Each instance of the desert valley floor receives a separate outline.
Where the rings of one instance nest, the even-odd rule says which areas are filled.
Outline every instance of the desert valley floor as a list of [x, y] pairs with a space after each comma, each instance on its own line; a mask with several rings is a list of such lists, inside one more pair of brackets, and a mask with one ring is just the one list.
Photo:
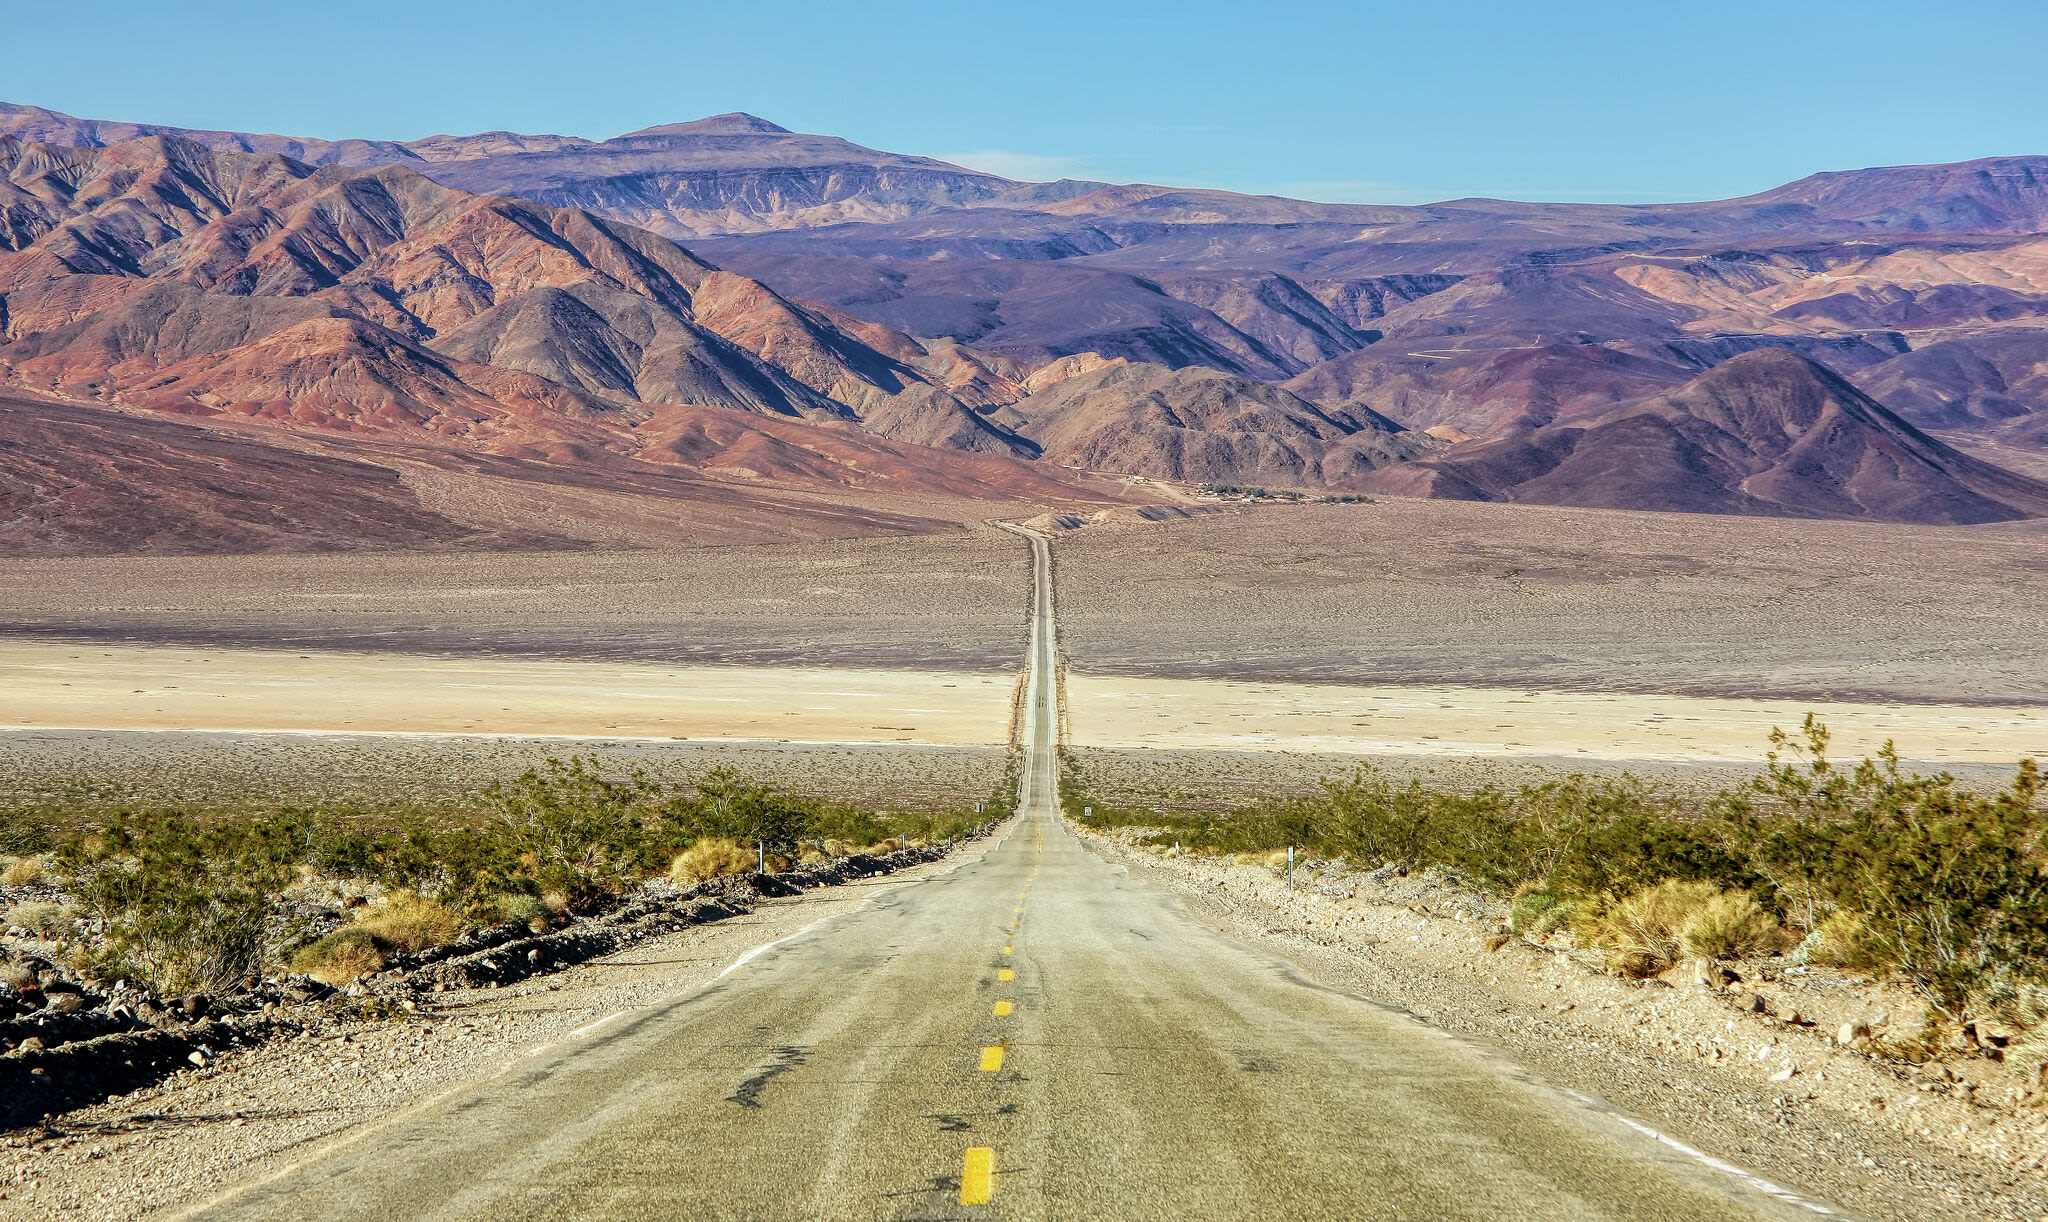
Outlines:
[[[1895, 739], [1905, 757], [1994, 781], [2022, 756], [2048, 752], [2042, 534], [2028, 525], [1934, 528], [1386, 500], [1358, 505], [1223, 506], [1159, 522], [1116, 511], [1054, 531], [1069, 743], [1138, 776], [1185, 756], [1176, 790], [1216, 797], [1376, 762], [1421, 775], [1521, 777], [1572, 769], [1728, 778], [1760, 761], [1770, 729], [1818, 712], [1848, 757]], [[16, 786], [42, 789], [111, 763], [126, 775], [192, 774], [225, 737], [241, 743], [237, 776], [279, 769], [318, 789], [381, 770], [377, 759], [460, 758], [449, 784], [478, 784], [546, 757], [603, 745], [673, 774], [744, 754], [770, 776], [839, 792], [893, 751], [909, 760], [886, 787], [908, 802], [982, 797], [1012, 729], [1029, 564], [1017, 537], [986, 526], [947, 534], [839, 542], [624, 552], [26, 559], [0, 561], [0, 671]], [[849, 773], [841, 762], [856, 747], [870, 767]], [[936, 756], [981, 762], [932, 771]]]

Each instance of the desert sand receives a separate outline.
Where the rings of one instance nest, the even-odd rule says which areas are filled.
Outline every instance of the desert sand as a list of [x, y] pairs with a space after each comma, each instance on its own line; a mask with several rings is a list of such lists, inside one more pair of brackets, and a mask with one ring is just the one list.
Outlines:
[[695, 739], [770, 739], [797, 742], [872, 742], [991, 746], [1008, 741], [1014, 682], [1011, 673], [711, 666], [99, 644], [0, 639], [0, 727], [49, 729], [268, 731]]
[[2048, 705], [1981, 706], [1798, 701], [1580, 691], [1523, 690], [1445, 685], [1357, 686], [1089, 675], [1070, 671], [1065, 679], [1070, 739], [1077, 747], [1211, 749], [1410, 755], [1572, 756], [1603, 760], [1758, 762], [1773, 727], [1795, 730], [1810, 710], [1830, 728], [1835, 758], [1861, 758], [1893, 739], [1903, 757], [1914, 761], [1999, 764], [2048, 755]]

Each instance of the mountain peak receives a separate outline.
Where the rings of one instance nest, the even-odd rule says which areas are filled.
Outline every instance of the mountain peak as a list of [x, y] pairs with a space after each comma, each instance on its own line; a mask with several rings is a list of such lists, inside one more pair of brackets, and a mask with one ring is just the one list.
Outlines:
[[763, 134], [791, 134], [790, 130], [759, 117], [742, 112], [730, 112], [693, 121], [655, 126], [628, 133], [618, 139], [651, 136], [674, 135]]

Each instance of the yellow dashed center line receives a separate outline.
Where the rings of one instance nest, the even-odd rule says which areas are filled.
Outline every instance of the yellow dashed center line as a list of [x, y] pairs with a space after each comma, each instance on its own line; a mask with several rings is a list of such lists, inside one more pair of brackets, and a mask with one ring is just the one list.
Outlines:
[[1002, 953], [1005, 955], [1014, 955], [1014, 945], [1004, 947]]
[[1000, 1044], [986, 1047], [982, 1049], [979, 1067], [982, 1072], [995, 1072], [1001, 1069], [1004, 1061], [1005, 1053], [1005, 1047]]
[[1014, 980], [1014, 970], [1006, 967], [999, 970], [998, 976], [1000, 981], [1009, 981]]
[[994, 1017], [1008, 1017], [1013, 1011], [1013, 1003], [1009, 1000], [1000, 1000], [994, 1003], [993, 1011]]
[[993, 1197], [994, 1151], [988, 1147], [976, 1147], [965, 1150], [959, 1200], [962, 1205], [987, 1205]]

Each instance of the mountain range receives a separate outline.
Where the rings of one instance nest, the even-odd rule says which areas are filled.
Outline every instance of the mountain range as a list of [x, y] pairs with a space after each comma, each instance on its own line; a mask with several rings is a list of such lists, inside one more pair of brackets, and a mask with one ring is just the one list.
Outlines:
[[[1026, 183], [731, 114], [602, 140], [499, 132], [408, 141], [316, 140], [97, 121], [0, 103], [0, 391], [13, 401], [176, 423], [237, 444], [420, 474], [660, 489], [700, 506], [743, 503], [769, 533], [800, 496], [853, 497], [915, 530], [917, 497], [1075, 504], [1128, 498], [1129, 487], [1083, 474], [1632, 508], [1966, 523], [2048, 514], [2048, 488], [2028, 478], [2048, 449], [2048, 157], [1822, 174], [1741, 200], [1671, 205], [1534, 204], [1487, 200], [1376, 207], [1096, 182]], [[0, 414], [0, 471], [47, 486], [65, 435], [23, 407]], [[420, 518], [421, 540], [558, 543], [531, 523], [445, 526]], [[337, 525], [322, 537], [337, 547], [368, 531]]]

